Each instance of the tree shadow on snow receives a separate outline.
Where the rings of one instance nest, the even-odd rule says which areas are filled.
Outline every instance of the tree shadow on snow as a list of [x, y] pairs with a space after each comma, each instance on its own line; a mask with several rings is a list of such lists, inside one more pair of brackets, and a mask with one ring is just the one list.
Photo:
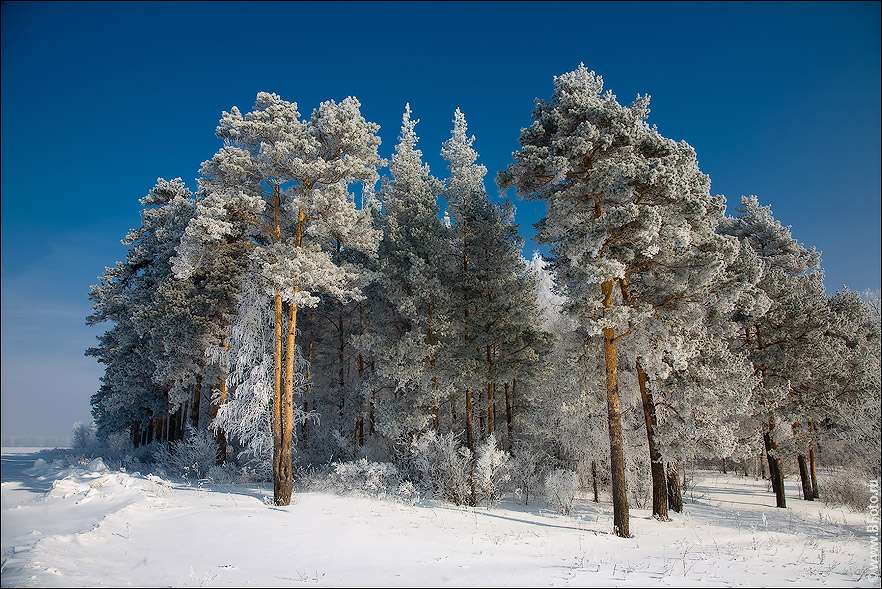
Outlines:
[[[418, 505], [418, 507], [429, 509], [435, 509], [504, 520], [531, 526], [570, 530], [598, 535], [612, 535], [607, 531], [573, 525], [568, 525], [520, 518], [480, 508], [458, 507], [434, 502], [429, 505]], [[501, 506], [507, 511], [518, 511], [522, 513], [544, 518], [550, 517], [542, 513], [542, 509], [538, 506], [533, 507], [507, 503]], [[574, 521], [574, 516], [581, 515], [581, 509], [569, 516], [559, 516], [553, 514], [557, 517], [567, 517], [569, 521]], [[584, 512], [593, 514], [590, 510]]]

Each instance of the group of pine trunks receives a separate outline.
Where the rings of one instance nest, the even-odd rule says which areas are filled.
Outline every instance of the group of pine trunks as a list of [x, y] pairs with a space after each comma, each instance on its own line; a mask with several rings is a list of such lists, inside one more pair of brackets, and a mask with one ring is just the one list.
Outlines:
[[[652, 504], [653, 516], [660, 521], [669, 521], [669, 509], [681, 513], [683, 506], [682, 493], [686, 483], [685, 473], [679, 464], [668, 462], [666, 466], [655, 438], [657, 421], [653, 397], [648, 384], [649, 380], [638, 359], [636, 365], [648, 444], [652, 485]], [[145, 424], [133, 424], [131, 428], [132, 443], [136, 447], [157, 441], [176, 442], [182, 440], [187, 426], [198, 429], [202, 394], [202, 376], [197, 378], [192, 399], [179, 406], [177, 410], [152, 419]], [[780, 460], [776, 455], [777, 446], [771, 433], [775, 426], [774, 420], [769, 421], [769, 431], [763, 434], [764, 454], [768, 464], [770, 482], [779, 508], [785, 508], [786, 504]], [[815, 448], [811, 445], [807, 455], [799, 454], [797, 458], [804, 499], [810, 501], [819, 497], [816, 473]], [[481, 436], [493, 434], [495, 429], [496, 401], [495, 397], [496, 383], [487, 383], [485, 405], [478, 413], [478, 430]], [[465, 390], [465, 424], [467, 448], [475, 452], [474, 401], [472, 390]], [[504, 401], [507, 433], [510, 451], [513, 432], [512, 398], [517, 381], [504, 383]], [[623, 491], [619, 500], [624, 503], [624, 518], [615, 518], [614, 524], [616, 532], [624, 536], [628, 536], [627, 499]], [[227, 442], [223, 430], [217, 430], [216, 437], [218, 450], [216, 463], [224, 464], [227, 453]], [[355, 440], [358, 447], [364, 446], [364, 416], [358, 416], [355, 426]], [[623, 451], [623, 443], [620, 425], [618, 432], [610, 432], [611, 449]], [[615, 506], [617, 486], [624, 490], [624, 468], [617, 479], [615, 466], [612, 471], [613, 479], [613, 501]], [[438, 431], [440, 424], [440, 409], [437, 404], [432, 407], [432, 428]], [[592, 462], [593, 500], [598, 503], [596, 462]], [[218, 385], [220, 404], [227, 398], [227, 384], [220, 378]], [[283, 484], [274, 491], [290, 501], [291, 486]], [[615, 411], [620, 424], [620, 410], [617, 392], [610, 406], [610, 412]], [[309, 434], [308, 426], [304, 424], [300, 437], [306, 442]], [[455, 403], [451, 403], [451, 415], [453, 422], [457, 421]], [[372, 410], [368, 414], [370, 433], [374, 431]], [[761, 454], [758, 461], [762, 477], [766, 476]], [[359, 355], [357, 359], [359, 373], [363, 372], [363, 358]], [[210, 413], [212, 420], [216, 414], [219, 404], [213, 404]], [[308, 397], [304, 394], [304, 410], [309, 411]], [[308, 355], [313, 360], [314, 348], [310, 343]], [[800, 425], [798, 421], [792, 426], [795, 433], [799, 431]], [[726, 463], [724, 459], [721, 470], [726, 473]], [[296, 311], [292, 314], [296, 323]]]
[[[294, 439], [293, 390], [297, 306], [283, 302], [279, 294], [275, 296], [276, 318], [276, 396], [274, 400], [273, 430], [275, 442], [273, 461], [275, 503], [281, 505], [289, 504], [293, 489], [292, 462], [292, 443]], [[679, 513], [682, 509], [682, 490], [685, 483], [685, 473], [680, 465], [669, 462], [666, 467], [655, 437], [657, 422], [655, 406], [647, 375], [638, 357], [636, 367], [648, 445], [652, 486], [652, 515], [660, 521], [669, 521], [669, 509]], [[612, 497], [614, 509], [614, 531], [618, 536], [629, 537], [629, 515], [624, 468], [624, 445], [617, 374], [618, 363], [616, 341], [618, 337], [611, 328], [606, 328], [603, 335], [606, 366]], [[176, 442], [183, 439], [187, 424], [197, 430], [199, 426], [202, 379], [198, 376], [192, 398], [172, 412], [131, 427], [132, 443], [136, 447], [156, 441]], [[782, 470], [772, 432], [776, 425], [771, 418], [763, 436], [764, 452], [769, 466], [769, 479], [779, 508], [786, 507]], [[486, 396], [479, 394], [478, 430], [480, 436], [493, 434], [495, 428], [496, 382], [487, 382]], [[819, 496], [816, 477], [815, 450], [811, 445], [807, 455], [799, 454], [797, 458], [804, 499], [811, 501]], [[466, 445], [473, 453], [476, 449], [473, 390], [468, 389], [464, 393]], [[509, 449], [511, 450], [513, 431], [512, 402], [516, 381], [504, 383], [504, 400]], [[219, 406], [227, 399], [227, 382], [222, 378], [217, 382], [218, 400], [211, 406], [210, 417], [214, 419]], [[216, 432], [218, 465], [226, 462], [227, 442], [223, 429]], [[364, 415], [357, 417], [354, 430], [356, 447], [364, 446]], [[437, 403], [432, 408], [432, 427], [437, 431], [440, 426], [440, 409]], [[603, 284], [604, 302], [611, 301], [613, 282]], [[596, 463], [592, 462], [594, 502], [598, 501]], [[283, 314], [287, 316], [284, 368], [282, 342]], [[364, 361], [360, 354], [356, 360], [360, 376], [364, 370]], [[368, 414], [370, 432], [374, 430], [372, 402]], [[452, 422], [457, 422], [455, 403], [451, 403]], [[308, 426], [304, 425], [301, 434], [303, 441], [308, 438]], [[308, 410], [308, 386], [304, 397], [304, 411]], [[802, 424], [795, 422], [792, 427], [797, 434]], [[311, 361], [314, 351], [310, 342], [308, 353]], [[488, 361], [492, 362], [491, 349], [487, 348]]]

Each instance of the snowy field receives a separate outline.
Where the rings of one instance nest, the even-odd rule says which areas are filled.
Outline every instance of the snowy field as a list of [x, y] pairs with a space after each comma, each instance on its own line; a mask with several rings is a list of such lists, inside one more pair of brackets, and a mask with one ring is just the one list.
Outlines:
[[561, 516], [541, 507], [504, 503], [493, 509], [468, 509], [434, 503], [412, 506], [392, 501], [301, 492], [291, 507], [279, 508], [266, 504], [272, 490], [252, 486], [192, 487], [134, 473], [110, 472], [98, 460], [86, 468], [65, 469], [58, 465], [35, 463], [34, 449], [2, 449], [2, 586], [412, 586], [644, 586], [878, 586], [878, 535], [868, 532], [864, 514], [800, 500], [794, 481], [788, 481], [788, 510], [777, 510], [763, 480], [711, 473], [698, 474], [684, 512], [665, 525], [650, 519], [648, 510], [632, 509], [632, 540], [610, 535], [611, 506], [582, 503], [573, 516]]

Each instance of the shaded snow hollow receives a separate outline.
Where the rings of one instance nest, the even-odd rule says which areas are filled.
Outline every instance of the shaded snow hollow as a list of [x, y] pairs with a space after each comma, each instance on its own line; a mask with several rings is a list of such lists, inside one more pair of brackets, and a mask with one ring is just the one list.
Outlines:
[[573, 516], [560, 516], [542, 507], [505, 502], [495, 508], [463, 508], [431, 502], [412, 506], [385, 500], [301, 492], [289, 508], [267, 505], [268, 488], [239, 485], [200, 488], [108, 469], [99, 458], [83, 468], [66, 468], [60, 463], [34, 462], [34, 454], [11, 454], [4, 448], [2, 471], [2, 586], [506, 586], [744, 586], [879, 586], [877, 537], [866, 530], [865, 515], [799, 500], [796, 486], [788, 486], [788, 510], [777, 510], [763, 480], [711, 473], [698, 475], [685, 511], [668, 524], [653, 521], [646, 510], [632, 509], [632, 539], [620, 539], [609, 534], [611, 506], [581, 503]]

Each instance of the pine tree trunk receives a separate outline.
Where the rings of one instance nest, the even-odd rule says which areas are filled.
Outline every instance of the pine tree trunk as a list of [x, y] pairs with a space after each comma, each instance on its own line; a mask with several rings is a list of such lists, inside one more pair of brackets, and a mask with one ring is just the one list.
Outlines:
[[680, 478], [676, 464], [668, 463], [667, 483], [668, 495], [668, 499], [671, 510], [679, 513], [683, 511], [682, 492]]
[[[217, 427], [216, 432], [216, 464], [221, 465], [226, 462], [227, 450], [227, 440], [225, 431], [222, 427]], [[219, 408], [227, 401], [228, 395], [228, 385], [225, 376], [222, 375], [218, 377], [219, 400], [212, 408], [212, 419], [216, 418]]]
[[133, 447], [137, 449], [140, 445], [140, 438], [141, 440], [140, 431], [140, 427], [137, 423], [133, 423], [130, 427], [130, 431], [131, 439]]
[[338, 373], [337, 377], [338, 393], [338, 422], [340, 426], [340, 433], [344, 435], [345, 421], [346, 396], [345, 392], [346, 384], [345, 350], [346, 340], [344, 329], [343, 314], [341, 310], [337, 318], [337, 331], [338, 335], [337, 354]]
[[194, 387], [194, 392], [193, 399], [191, 403], [190, 422], [195, 431], [199, 429], [200, 413], [200, 406], [202, 391], [202, 375], [201, 373], [196, 376], [196, 381]]
[[375, 411], [374, 390], [370, 394], [369, 406], [368, 410], [369, 428], [369, 434], [373, 436], [376, 432], [375, 427]]
[[284, 505], [280, 502], [282, 496], [283, 476], [281, 470], [281, 457], [283, 449], [282, 442], [282, 376], [283, 370], [282, 363], [283, 359], [282, 354], [283, 308], [281, 293], [277, 291], [274, 297], [274, 312], [275, 316], [274, 335], [274, 390], [273, 413], [273, 479], [274, 501], [275, 505]]
[[807, 459], [805, 455], [799, 454], [797, 458], [800, 474], [803, 495], [803, 499], [807, 501], [814, 501], [814, 495]]
[[286, 341], [285, 373], [282, 406], [281, 436], [281, 448], [279, 460], [279, 494], [276, 500], [276, 505], [289, 505], [293, 490], [293, 458], [294, 414], [294, 388], [296, 345], [296, 333], [298, 308], [296, 304], [289, 302]]
[[816, 460], [814, 448], [813, 446], [809, 448], [809, 468], [811, 483], [812, 491], [812, 495], [813, 499], [819, 499], [819, 491], [817, 482], [816, 467]]
[[484, 392], [482, 388], [479, 388], [477, 403], [478, 407], [477, 409], [478, 417], [478, 431], [477, 440], [483, 440], [485, 437], [485, 408]]
[[813, 420], [809, 419], [809, 424], [811, 435], [811, 444], [809, 448], [809, 466], [812, 485], [813, 498], [818, 499], [819, 497], [819, 491], [817, 482], [816, 467], [816, 429]]
[[177, 428], [176, 411], [170, 413], [168, 419], [169, 419], [168, 426], [169, 430], [168, 441], [172, 443], [177, 441]]
[[[282, 388], [283, 372], [283, 303], [281, 291], [277, 289], [274, 294], [274, 387], [272, 431], [273, 435], [273, 481], [274, 501], [275, 505], [284, 505], [283, 501], [284, 474], [282, 470], [282, 459], [284, 452], [282, 437], [283, 433], [283, 392]], [[272, 209], [273, 215], [273, 228], [272, 237], [274, 241], [278, 242], [282, 239], [281, 220], [281, 201], [280, 186], [276, 183], [273, 187]]]
[[[312, 382], [312, 366], [314, 359], [314, 342], [310, 341], [308, 348], [308, 363], [306, 369], [305, 382], [302, 402], [304, 414], [310, 411], [309, 404]], [[303, 422], [302, 429], [302, 436], [304, 448], [308, 447], [309, 431], [309, 418]]]
[[776, 498], [776, 507], [781, 508], [786, 508], [786, 500], [784, 492], [783, 475], [781, 471], [779, 459], [775, 455], [775, 451], [777, 446], [770, 432], [774, 429], [774, 421], [770, 419], [769, 432], [764, 433], [764, 440], [768, 461], [769, 471], [769, 475]]
[[[800, 479], [803, 499], [807, 501], [814, 501], [812, 485], [809, 472], [808, 463], [805, 454], [799, 452], [797, 456], [797, 461], [800, 475]], [[798, 443], [801, 430], [801, 422], [798, 420], [793, 422], [792, 429], [795, 441]]]
[[487, 373], [488, 379], [486, 385], [487, 396], [486, 401], [487, 427], [487, 436], [494, 434], [494, 423], [495, 419], [494, 410], [494, 387], [493, 382], [494, 368], [492, 346], [487, 344], [486, 349]]
[[[607, 399], [610, 449], [611, 486], [613, 505], [614, 533], [621, 537], [630, 537], [629, 528], [629, 510], [626, 491], [626, 483], [624, 469], [624, 445], [621, 418], [621, 407], [618, 386], [618, 374], [617, 351], [614, 330], [610, 327], [603, 328]], [[612, 298], [613, 280], [609, 279], [603, 283], [604, 307], [612, 308]]]
[[512, 452], [513, 446], [513, 422], [512, 401], [512, 397], [514, 390], [514, 379], [512, 382], [511, 393], [507, 381], [504, 386], [506, 420], [506, 424], [508, 439], [508, 448], [509, 452]]
[[[360, 448], [364, 446], [364, 421], [365, 403], [363, 399], [362, 404], [362, 408], [356, 418], [355, 429], [355, 435], [356, 447]], [[364, 374], [364, 361], [362, 356], [359, 352], [356, 357], [356, 365], [360, 386], [363, 382]]]
[[495, 383], [488, 383], [487, 388], [487, 393], [488, 397], [487, 402], [487, 428], [488, 436], [494, 434], [495, 424]]
[[474, 453], [475, 451], [475, 444], [473, 428], [473, 412], [472, 391], [467, 389], [465, 393], [465, 417], [466, 439], [468, 449]]
[[598, 504], [599, 501], [598, 491], [597, 472], [596, 461], [592, 460], [591, 465], [592, 478], [593, 494], [593, 501]]
[[[277, 420], [277, 429], [274, 434], [274, 501], [276, 505], [285, 506], [290, 504], [293, 487], [293, 463], [294, 417], [294, 390], [297, 316], [298, 308], [294, 302], [287, 303], [287, 329], [285, 345], [285, 361], [284, 376], [282, 372], [282, 307], [281, 294], [276, 292], [276, 323], [275, 327], [276, 343], [275, 357], [276, 363], [275, 385], [277, 391], [274, 416]], [[301, 247], [307, 219], [304, 209], [298, 210], [294, 239], [294, 247]], [[281, 240], [280, 209], [280, 189], [277, 184], [274, 188], [274, 208], [275, 234], [277, 239]], [[284, 389], [281, 385], [284, 377]]]
[[[429, 368], [432, 375], [431, 380], [432, 410], [432, 428], [437, 434], [440, 430], [440, 412], [439, 401], [437, 393], [438, 387], [438, 378], [435, 372], [436, 364], [435, 352], [434, 350], [429, 358]], [[437, 339], [434, 334], [433, 329], [433, 314], [434, 306], [432, 301], [429, 301], [427, 308], [427, 331], [426, 340], [429, 345], [433, 345], [437, 343]]]
[[638, 381], [641, 397], [648, 443], [651, 470], [652, 488], [653, 516], [660, 521], [670, 521], [668, 510], [667, 493], [664, 464], [655, 437], [655, 429], [657, 422], [655, 407], [652, 395], [647, 386], [648, 378], [638, 358], [636, 365], [638, 376]]

